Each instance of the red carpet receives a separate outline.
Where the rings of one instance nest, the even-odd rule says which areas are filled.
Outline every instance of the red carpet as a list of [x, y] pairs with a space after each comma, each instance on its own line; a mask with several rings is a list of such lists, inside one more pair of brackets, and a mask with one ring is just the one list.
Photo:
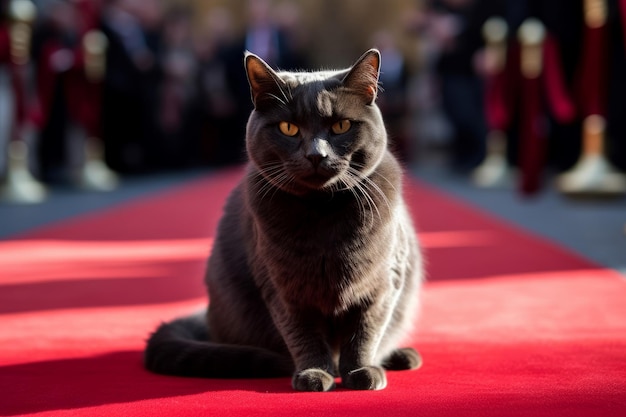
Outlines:
[[142, 368], [141, 353], [146, 335], [160, 322], [202, 307], [205, 298], [202, 278], [204, 263], [224, 198], [241, 173], [235, 170], [202, 179], [157, 195], [41, 229], [13, 240], [0, 241], [0, 415], [109, 416], [169, 416], [196, 415], [219, 416], [407, 416], [626, 416], [626, 281], [614, 272], [599, 267], [545, 241], [469, 207], [419, 183], [411, 182], [406, 189], [416, 216], [428, 262], [428, 282], [425, 287], [422, 316], [413, 345], [420, 350], [426, 363], [419, 371], [389, 373], [389, 388], [378, 392], [353, 392], [340, 389], [327, 394], [292, 393], [289, 379], [257, 380], [206, 380], [151, 375]]

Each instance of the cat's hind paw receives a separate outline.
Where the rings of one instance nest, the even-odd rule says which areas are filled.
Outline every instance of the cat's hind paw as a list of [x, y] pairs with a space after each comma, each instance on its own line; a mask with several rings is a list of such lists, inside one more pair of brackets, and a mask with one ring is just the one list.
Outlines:
[[355, 390], [381, 390], [386, 387], [387, 383], [385, 372], [383, 368], [372, 366], [367, 366], [349, 372], [343, 377], [342, 384], [347, 388]]
[[402, 348], [394, 350], [383, 362], [382, 365], [386, 370], [408, 370], [420, 368], [422, 364], [422, 357], [414, 348]]
[[294, 389], [299, 391], [320, 392], [332, 390], [335, 386], [335, 381], [333, 376], [324, 370], [315, 368], [310, 368], [296, 373], [292, 380], [292, 385]]

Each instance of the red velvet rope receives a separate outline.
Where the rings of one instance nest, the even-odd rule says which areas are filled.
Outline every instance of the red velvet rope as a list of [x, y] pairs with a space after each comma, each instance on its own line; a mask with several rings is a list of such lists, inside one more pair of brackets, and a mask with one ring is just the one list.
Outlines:
[[508, 126], [510, 122], [510, 115], [509, 108], [506, 102], [506, 96], [507, 90], [505, 69], [499, 73], [490, 75], [486, 78], [485, 92], [485, 114], [490, 130], [505, 130]]
[[[11, 75], [15, 106], [15, 123], [18, 128], [23, 126], [27, 120], [28, 114], [26, 91], [26, 67], [23, 65], [11, 64]], [[17, 138], [19, 140], [19, 134]]]
[[583, 47], [577, 81], [577, 103], [583, 118], [593, 114], [602, 115], [606, 115], [607, 89], [607, 46], [608, 40], [607, 25], [593, 28], [585, 25], [584, 34]]
[[[85, 58], [82, 46], [76, 50], [77, 65], [70, 73], [66, 83], [66, 93], [73, 98], [70, 102], [68, 99], [68, 105], [71, 115], [86, 129], [88, 136], [101, 137], [101, 99], [102, 82], [95, 83], [88, 80], [85, 73]], [[100, 0], [79, 0], [76, 5], [80, 18], [81, 27], [78, 29], [82, 39], [86, 33], [94, 29], [98, 28], [102, 6]]]
[[573, 101], [567, 89], [557, 41], [553, 36], [548, 35], [544, 41], [543, 50], [543, 54], [544, 66], [542, 75], [543, 85], [549, 110], [554, 118], [561, 123], [567, 123], [572, 122], [576, 115], [576, 109]]
[[520, 129], [520, 141], [519, 166], [521, 170], [520, 187], [523, 194], [533, 194], [539, 189], [541, 182], [541, 174], [544, 163], [546, 135], [545, 116], [545, 109], [542, 90], [542, 82], [541, 78], [528, 78], [522, 77], [521, 93], [522, 91], [520, 114], [521, 118]]
[[5, 25], [0, 25], [0, 66], [8, 62], [10, 57], [10, 42], [8, 30]]
[[[38, 75], [38, 95], [41, 108], [40, 127], [46, 124], [50, 113], [54, 90], [54, 86], [61, 75], [63, 84], [62, 89], [65, 96], [70, 118], [84, 128], [89, 136], [101, 137], [101, 83], [95, 83], [88, 80], [85, 73], [85, 59], [82, 42], [72, 50], [74, 61], [72, 68], [62, 75], [55, 73], [50, 64], [50, 60], [53, 54], [62, 48], [55, 40], [51, 40], [43, 48]], [[80, 26], [78, 30], [81, 37], [90, 30], [97, 28], [99, 19], [99, 2], [82, 0], [75, 5], [80, 16]]]
[[59, 51], [62, 47], [55, 41], [48, 41], [42, 49], [41, 56], [38, 57], [39, 67], [37, 71], [37, 92], [40, 111], [40, 116], [37, 124], [41, 129], [48, 122], [48, 118], [50, 114], [56, 79], [59, 75], [52, 69], [51, 62], [51, 58], [55, 52]]
[[[559, 45], [554, 37], [548, 35], [543, 44], [543, 65], [541, 74], [536, 79], [528, 79], [521, 76], [520, 97], [521, 114], [520, 133], [520, 147], [519, 164], [521, 172], [520, 185], [523, 194], [533, 194], [540, 188], [542, 171], [545, 160], [547, 131], [546, 120], [548, 112], [560, 123], [570, 123], [576, 115], [576, 109], [573, 101], [567, 89], [559, 51]], [[520, 67], [518, 62], [518, 72]]]
[[625, 51], [626, 49], [626, 0], [620, 0], [619, 4], [620, 8], [621, 16], [622, 32], [623, 30], [624, 45]]
[[485, 114], [490, 129], [505, 130], [509, 127], [517, 99], [520, 107], [520, 146], [519, 165], [522, 173], [520, 187], [523, 194], [532, 194], [539, 189], [541, 182], [541, 175], [545, 161], [546, 131], [546, 119], [548, 112], [560, 123], [570, 123], [576, 117], [576, 108], [568, 90], [566, 84], [559, 51], [559, 46], [555, 38], [548, 35], [543, 45], [543, 70], [537, 79], [527, 79], [522, 76], [520, 70], [520, 57], [521, 49], [518, 43], [511, 45], [507, 58], [507, 63], [503, 71], [489, 76], [486, 81], [485, 100]]
[[68, 109], [71, 117], [84, 128], [89, 136], [100, 137], [101, 101], [101, 83], [94, 83], [87, 80], [84, 72], [84, 68], [74, 68], [67, 76], [65, 80], [65, 92], [68, 98]]
[[77, 0], [76, 5], [77, 11], [80, 17], [79, 22], [79, 34], [82, 36], [89, 31], [98, 27], [99, 25], [100, 15], [102, 7], [102, 0]]
[[498, 73], [492, 74], [488, 74], [485, 80], [485, 89], [484, 110], [487, 123], [490, 130], [496, 130], [505, 131], [509, 129], [520, 92], [521, 77], [520, 72], [520, 47], [516, 42], [512, 42], [507, 47], [505, 66]]

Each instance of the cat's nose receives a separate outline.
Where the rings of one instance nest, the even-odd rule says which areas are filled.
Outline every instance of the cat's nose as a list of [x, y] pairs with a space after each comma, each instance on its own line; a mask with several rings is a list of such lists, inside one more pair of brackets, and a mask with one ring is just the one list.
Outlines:
[[313, 165], [316, 169], [322, 161], [328, 157], [328, 147], [329, 145], [327, 141], [322, 139], [316, 139], [311, 142], [306, 151], [305, 156]]
[[327, 153], [310, 153], [312, 154], [307, 154], [306, 157], [312, 164], [316, 169], [327, 156]]

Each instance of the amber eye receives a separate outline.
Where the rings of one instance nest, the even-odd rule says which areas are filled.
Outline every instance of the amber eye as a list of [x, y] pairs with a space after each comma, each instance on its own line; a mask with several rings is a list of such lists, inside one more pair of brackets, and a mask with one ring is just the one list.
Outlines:
[[291, 123], [283, 121], [284, 122], [280, 122], [279, 127], [280, 131], [285, 135], [291, 137], [293, 137], [297, 135], [299, 131], [299, 128], [295, 125]]
[[331, 129], [334, 134], [342, 134], [347, 132], [351, 127], [351, 123], [349, 120], [345, 119], [337, 122], [332, 125]]

